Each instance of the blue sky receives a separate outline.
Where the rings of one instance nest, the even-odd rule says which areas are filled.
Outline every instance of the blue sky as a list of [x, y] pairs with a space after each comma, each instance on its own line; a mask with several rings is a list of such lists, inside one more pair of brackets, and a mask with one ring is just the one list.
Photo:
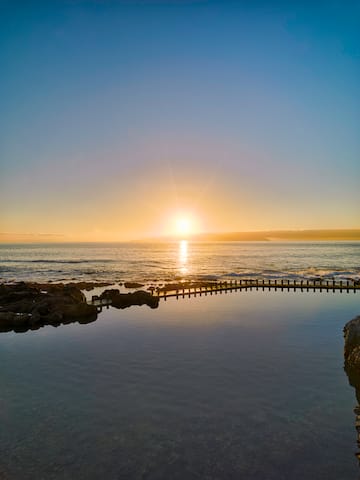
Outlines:
[[[118, 239], [155, 233], [163, 228], [171, 211], [195, 215], [204, 230], [257, 230], [273, 228], [360, 228], [360, 142], [359, 138], [360, 102], [360, 2], [315, 2], [145, 1], [141, 2], [73, 1], [40, 2], [1, 1], [0, 6], [0, 95], [0, 155], [2, 220], [0, 230], [4, 232], [39, 232], [60, 233], [78, 238]], [[105, 210], [95, 232], [89, 218]], [[122, 213], [122, 224], [114, 225], [113, 216], [119, 207]]]

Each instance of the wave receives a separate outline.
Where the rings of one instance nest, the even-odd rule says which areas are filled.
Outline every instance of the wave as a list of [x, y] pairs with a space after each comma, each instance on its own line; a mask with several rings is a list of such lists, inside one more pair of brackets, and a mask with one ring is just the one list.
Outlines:
[[248, 278], [283, 279], [312, 279], [316, 278], [327, 279], [341, 279], [348, 280], [359, 279], [360, 275], [360, 268], [355, 268], [350, 270], [336, 269], [325, 269], [321, 268], [317, 269], [313, 267], [312, 268], [300, 270], [271, 270], [265, 269], [253, 270], [249, 270], [239, 273], [234, 272], [222, 274], [223, 278]]

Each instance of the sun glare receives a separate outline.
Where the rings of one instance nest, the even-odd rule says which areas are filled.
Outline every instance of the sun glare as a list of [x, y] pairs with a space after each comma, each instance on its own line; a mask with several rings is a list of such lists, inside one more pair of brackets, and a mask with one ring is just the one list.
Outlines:
[[194, 235], [198, 234], [201, 230], [201, 225], [199, 222], [199, 218], [194, 212], [190, 211], [179, 211], [175, 212], [169, 211], [168, 214], [164, 218], [166, 219], [163, 225], [162, 230], [164, 233], [164, 235], [172, 237], [177, 240], [187, 240]]
[[185, 236], [190, 234], [191, 232], [191, 223], [189, 219], [184, 217], [183, 217], [176, 219], [176, 233], [179, 235]]

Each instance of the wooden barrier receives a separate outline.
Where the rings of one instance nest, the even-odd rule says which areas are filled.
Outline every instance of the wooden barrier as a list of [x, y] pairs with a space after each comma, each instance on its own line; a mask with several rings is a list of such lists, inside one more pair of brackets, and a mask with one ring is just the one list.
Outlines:
[[[262, 291], [279, 290], [283, 292], [285, 287], [288, 292], [300, 290], [302, 292], [317, 291], [321, 293], [323, 290], [327, 292], [332, 291], [332, 292], [339, 291], [341, 294], [344, 290], [348, 293], [360, 290], [360, 285], [355, 282], [351, 282], [347, 280], [345, 286], [343, 281], [336, 282], [334, 279], [330, 288], [330, 280], [321, 280], [317, 279], [311, 280], [303, 280], [277, 279], [273, 280], [269, 279], [249, 279], [247, 280], [241, 279], [237, 281], [221, 281], [208, 285], [193, 287], [181, 288], [181, 294], [179, 289], [175, 290], [170, 290], [164, 291], [160, 289], [156, 289], [156, 294], [161, 298], [174, 297], [178, 298], [182, 295], [182, 298], [194, 296], [210, 293], [211, 295], [219, 293], [225, 293], [244, 290], [248, 290], [252, 291], [254, 287], [258, 291], [260, 286]], [[155, 290], [152, 291], [154, 295]]]

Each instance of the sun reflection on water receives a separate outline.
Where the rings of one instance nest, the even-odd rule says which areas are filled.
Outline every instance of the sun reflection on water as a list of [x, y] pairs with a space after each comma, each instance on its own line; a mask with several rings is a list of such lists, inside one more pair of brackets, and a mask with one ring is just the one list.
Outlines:
[[187, 267], [188, 259], [188, 241], [186, 240], [180, 240], [179, 245], [178, 260], [180, 273], [184, 275], [188, 273], [188, 265]]

